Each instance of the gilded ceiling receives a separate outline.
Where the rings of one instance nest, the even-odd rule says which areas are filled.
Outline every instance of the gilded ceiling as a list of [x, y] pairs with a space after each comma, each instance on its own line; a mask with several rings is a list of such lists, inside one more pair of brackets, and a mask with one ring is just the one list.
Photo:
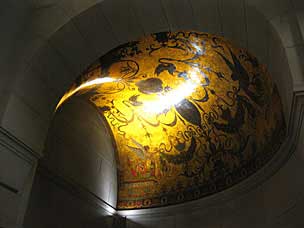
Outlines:
[[119, 184], [117, 209], [125, 209], [154, 207], [178, 203], [200, 198], [224, 190], [250, 176], [267, 163], [275, 154], [284, 139], [286, 132], [280, 99], [278, 91], [264, 65], [260, 64], [257, 59], [245, 50], [235, 47], [228, 41], [221, 37], [199, 32], [180, 31], [180, 32], [163, 32], [144, 37], [138, 41], [128, 43], [120, 46], [103, 56], [82, 75], [60, 101], [57, 108], [62, 105], [70, 96], [82, 96], [95, 105], [108, 124], [117, 152], [119, 172], [118, 180]]

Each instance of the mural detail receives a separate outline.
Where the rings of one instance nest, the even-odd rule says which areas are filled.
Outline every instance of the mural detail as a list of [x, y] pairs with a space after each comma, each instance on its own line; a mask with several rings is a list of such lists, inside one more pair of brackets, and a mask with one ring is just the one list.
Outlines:
[[106, 120], [113, 135], [119, 160], [119, 176], [118, 209], [124, 209], [154, 207], [188, 201], [221, 191], [239, 182], [254, 173], [271, 159], [284, 139], [286, 131], [279, 94], [264, 65], [259, 64], [257, 59], [245, 50], [233, 47], [231, 43], [221, 37], [199, 32], [180, 31], [182, 32], [164, 32], [145, 37], [138, 41], [119, 46], [102, 57], [83, 74], [61, 100], [58, 107], [71, 96], [83, 96], [95, 105]]

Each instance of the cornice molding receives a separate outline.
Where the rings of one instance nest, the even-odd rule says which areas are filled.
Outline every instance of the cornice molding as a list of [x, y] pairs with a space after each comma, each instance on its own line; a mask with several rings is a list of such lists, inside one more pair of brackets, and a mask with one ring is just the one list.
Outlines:
[[4, 129], [4, 128], [0, 126], [0, 145], [4, 146], [6, 148], [10, 151], [14, 153], [18, 156], [30, 163], [32, 164], [36, 162], [37, 160], [41, 158], [41, 155], [40, 155], [34, 151], [32, 149], [17, 138], [8, 131]]
[[294, 89], [294, 93], [296, 97], [297, 95], [295, 94], [302, 93], [304, 92], [304, 83], [297, 83], [293, 85]]

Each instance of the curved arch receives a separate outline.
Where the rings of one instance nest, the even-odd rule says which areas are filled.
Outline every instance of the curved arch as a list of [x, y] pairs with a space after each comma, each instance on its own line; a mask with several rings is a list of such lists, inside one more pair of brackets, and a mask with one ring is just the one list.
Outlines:
[[[206, 27], [207, 32], [219, 33], [237, 43], [246, 47], [265, 63], [274, 62], [269, 64], [270, 71], [275, 75], [274, 79], [278, 82], [280, 90], [284, 90], [283, 94], [291, 90], [290, 78], [286, 59], [285, 54], [280, 42], [268, 21], [262, 17], [260, 13], [250, 6], [245, 6], [242, 1], [233, 4], [218, 5], [209, 0], [202, 3], [191, 1], [193, 6], [197, 8], [210, 5], [210, 10], [218, 15], [210, 15], [203, 18], [198, 13], [180, 3], [161, 4], [161, 2], [149, 3], [153, 5], [154, 11], [151, 18], [143, 20], [143, 15], [137, 21], [128, 19], [130, 15], [136, 15], [134, 9], [138, 8], [144, 11], [153, 6], [133, 3], [132, 8], [129, 13], [124, 13], [124, 5], [119, 5], [120, 1], [113, 1], [107, 0], [102, 2], [94, 1], [89, 4], [79, 4], [77, 10], [71, 10], [75, 13], [63, 13], [67, 10], [62, 7], [73, 9], [73, 1], [63, 1], [65, 5], [53, 5], [47, 8], [37, 10], [37, 17], [34, 17], [27, 30], [29, 38], [35, 45], [26, 45], [25, 48], [31, 47], [22, 60], [22, 64], [16, 67], [18, 71], [17, 78], [3, 120], [3, 125], [25, 141], [29, 140], [23, 135], [7, 120], [9, 113], [15, 109], [9, 103], [25, 103], [33, 109], [36, 116], [34, 121], [37, 127], [45, 135], [55, 104], [66, 89], [69, 84], [81, 71], [98, 57], [122, 42], [134, 39], [146, 33], [171, 29], [195, 29], [202, 30]], [[40, 137], [38, 145], [33, 142], [29, 142], [36, 152], [42, 152], [44, 138]], [[192, 15], [183, 25], [180, 21], [178, 15], [173, 14], [177, 11]], [[291, 95], [283, 96], [284, 106], [287, 114], [290, 107]], [[55, 22], [50, 24], [50, 19], [45, 19], [47, 15], [54, 15], [58, 18], [52, 18]], [[197, 18], [200, 16], [200, 23], [194, 23], [193, 18]], [[242, 11], [234, 16], [229, 13], [233, 10], [237, 12]], [[149, 21], [159, 17], [163, 18], [153, 22]], [[75, 17], [76, 12], [86, 10]], [[121, 13], [119, 20], [114, 16]], [[269, 56], [268, 49], [275, 58]], [[58, 14], [49, 14], [52, 10]], [[139, 20], [143, 25], [137, 25]], [[284, 74], [279, 72], [284, 68]], [[259, 32], [261, 36], [254, 36]], [[240, 21], [247, 22], [241, 25]], [[270, 43], [269, 40], [277, 40]], [[276, 80], [280, 77], [284, 80]], [[282, 65], [286, 66], [278, 69]], [[144, 27], [145, 31], [140, 28]]]
[[[165, 30], [188, 29], [194, 29], [201, 30], [206, 27], [206, 32], [219, 33], [246, 47], [267, 64], [282, 94], [286, 117], [288, 117], [291, 106], [294, 87], [293, 86], [293, 69], [289, 69], [288, 58], [285, 53], [285, 48], [290, 44], [295, 45], [293, 38], [298, 31], [293, 32], [284, 30], [286, 24], [276, 23], [276, 14], [279, 18], [284, 11], [280, 10], [274, 14], [272, 10], [262, 11], [263, 5], [255, 5], [248, 7], [243, 0], [237, 1], [234, 5], [224, 1], [219, 1], [215, 4], [213, 0], [203, 1], [190, 1], [192, 5], [186, 5], [182, 0], [175, 4], [173, 1], [152, 1], [145, 6], [132, 1], [132, 8], [120, 5], [121, 1], [92, 1], [87, 4], [77, 6], [74, 1], [65, 0], [61, 5], [55, 5], [42, 9], [35, 9], [36, 16], [31, 18], [24, 41], [20, 43], [20, 47], [28, 41], [33, 39], [33, 46], [27, 46], [19, 51], [27, 53], [20, 60], [17, 70], [17, 78], [10, 95], [2, 121], [2, 125], [27, 144], [35, 151], [41, 155], [54, 108], [68, 86], [84, 68], [99, 56], [121, 43], [138, 37], [144, 34]], [[205, 18], [193, 9], [203, 8], [209, 5], [211, 13]], [[11, 116], [15, 112], [23, 112], [25, 116], [19, 123], [15, 124]], [[153, 17], [148, 19], [139, 11], [147, 12], [151, 6], [153, 10]], [[45, 19], [52, 10], [56, 13], [52, 19]], [[188, 19], [182, 21], [175, 12], [182, 12], [183, 17]], [[295, 30], [299, 29], [296, 20], [292, 21]], [[24, 132], [23, 128], [32, 129], [30, 133]], [[121, 21], [114, 17], [121, 13]], [[260, 32], [260, 36], [253, 35]], [[233, 11], [235, 15], [230, 16]], [[264, 17], [259, 13], [263, 12]], [[53, 19], [55, 23], [50, 23]], [[242, 25], [241, 21], [246, 21]], [[269, 22], [268, 18], [272, 18]]]

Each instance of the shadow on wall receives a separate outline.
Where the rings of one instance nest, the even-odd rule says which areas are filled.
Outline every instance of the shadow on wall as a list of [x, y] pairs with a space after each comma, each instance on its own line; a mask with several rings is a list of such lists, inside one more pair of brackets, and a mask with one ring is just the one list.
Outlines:
[[144, 228], [146, 227], [142, 225], [131, 220], [127, 220], [127, 228]]
[[103, 120], [95, 107], [78, 97], [70, 99], [70, 100], [58, 110], [51, 125], [45, 149], [45, 156], [42, 161], [41, 166], [45, 167], [57, 175], [87, 191], [110, 206], [116, 207], [117, 189], [117, 179], [116, 160], [112, 140]]
[[[51, 178], [49, 178], [39, 172], [35, 179], [32, 192], [30, 199], [28, 208], [24, 223], [24, 228], [47, 228], [62, 227], [85, 228], [117, 228], [114, 226], [117, 222], [117, 217], [113, 217], [106, 211], [97, 205], [82, 198], [57, 183]], [[123, 222], [126, 219], [122, 219]]]

